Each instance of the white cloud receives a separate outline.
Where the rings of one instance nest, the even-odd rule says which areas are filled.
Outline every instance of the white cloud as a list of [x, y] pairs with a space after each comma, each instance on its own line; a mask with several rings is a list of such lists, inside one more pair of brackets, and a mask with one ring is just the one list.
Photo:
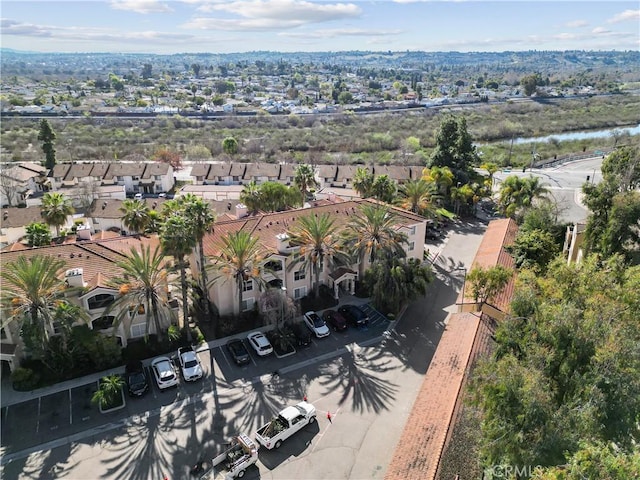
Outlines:
[[110, 0], [109, 4], [113, 9], [131, 11], [143, 14], [154, 13], [164, 13], [174, 11], [165, 3], [160, 2], [157, 0]]
[[607, 23], [616, 23], [628, 21], [636, 21], [636, 22], [640, 21], [640, 10], [626, 10], [622, 12], [607, 20]]
[[584, 20], [574, 20], [576, 21], [572, 21], [565, 24], [566, 27], [571, 28], [577, 28], [584, 27], [588, 25], [588, 22]]
[[603, 34], [610, 33], [611, 31], [603, 27], [594, 27], [596, 28], [592, 29], [591, 33], [596, 34]]
[[392, 36], [402, 34], [403, 30], [375, 30], [353, 29], [327, 29], [325, 30], [317, 30], [310, 32], [283, 32], [279, 34], [281, 36], [299, 38], [320, 38], [325, 39], [345, 36], [360, 37], [371, 37]]
[[267, 31], [289, 29], [311, 24], [342, 20], [359, 16], [362, 12], [360, 8], [354, 4], [338, 3], [315, 3], [298, 0], [249, 0], [245, 1], [234, 1], [230, 3], [208, 3], [198, 9], [212, 12], [216, 11], [237, 16], [237, 18], [198, 17], [180, 26], [188, 29], [238, 31]]

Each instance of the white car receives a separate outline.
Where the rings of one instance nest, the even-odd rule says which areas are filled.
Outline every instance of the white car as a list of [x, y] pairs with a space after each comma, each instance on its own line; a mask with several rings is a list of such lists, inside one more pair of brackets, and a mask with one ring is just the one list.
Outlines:
[[182, 347], [178, 349], [179, 362], [182, 374], [185, 381], [194, 381], [203, 377], [203, 370], [199, 358], [193, 348], [189, 347]]
[[151, 369], [160, 390], [164, 390], [171, 387], [178, 385], [178, 378], [172, 361], [167, 357], [158, 357], [151, 361]]
[[249, 343], [259, 356], [265, 356], [270, 354], [273, 352], [273, 348], [269, 341], [263, 333], [259, 332], [254, 332], [249, 334], [247, 338]]
[[326, 323], [317, 313], [313, 311], [309, 311], [304, 314], [304, 320], [307, 326], [316, 336], [318, 338], [326, 337], [331, 333]]

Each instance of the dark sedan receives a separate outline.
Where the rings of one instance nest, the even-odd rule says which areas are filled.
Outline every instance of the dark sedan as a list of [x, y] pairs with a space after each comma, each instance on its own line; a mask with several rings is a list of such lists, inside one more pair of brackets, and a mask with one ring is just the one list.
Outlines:
[[328, 325], [335, 331], [343, 331], [347, 329], [347, 321], [345, 317], [340, 313], [334, 310], [328, 310], [323, 313], [323, 318]]
[[301, 323], [296, 323], [291, 326], [291, 329], [295, 338], [296, 343], [298, 347], [305, 347], [310, 346], [312, 342], [311, 333], [307, 327]]
[[238, 365], [245, 365], [249, 363], [251, 359], [248, 351], [240, 339], [235, 339], [228, 342], [226, 346], [234, 362]]
[[148, 391], [149, 386], [142, 362], [138, 361], [134, 361], [127, 364], [125, 368], [125, 374], [129, 395], [135, 397], [139, 397]]
[[358, 327], [362, 327], [367, 325], [369, 321], [368, 315], [361, 309], [355, 305], [347, 304], [348, 305], [343, 305], [338, 308], [338, 312], [342, 314], [346, 319], [350, 323]]

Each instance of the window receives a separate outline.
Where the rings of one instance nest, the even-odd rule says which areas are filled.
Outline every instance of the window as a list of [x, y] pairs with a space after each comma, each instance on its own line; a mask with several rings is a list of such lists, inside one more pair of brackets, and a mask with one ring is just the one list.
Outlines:
[[124, 177], [122, 176], [116, 176], [116, 180], [119, 181], [124, 181]]
[[162, 179], [162, 176], [160, 175], [155, 175], [154, 178], [154, 180], [159, 181], [163, 180]]
[[282, 262], [278, 260], [273, 260], [266, 262], [265, 265], [264, 265], [266, 269], [274, 271], [281, 271], [283, 267], [282, 266]]
[[98, 224], [100, 223], [98, 218], [97, 217], [93, 217], [92, 220], [94, 224]]
[[253, 289], [253, 280], [248, 280], [243, 283], [243, 292], [252, 291]]
[[102, 330], [111, 328], [115, 319], [115, 316], [105, 316], [92, 320], [92, 326], [94, 330]]
[[137, 315], [143, 315], [145, 312], [145, 306], [141, 304], [136, 307], [134, 306], [130, 306], [129, 309], [129, 314], [131, 318], [135, 317]]
[[137, 324], [132, 324], [130, 330], [132, 339], [133, 338], [138, 337], [142, 337], [146, 335], [146, 323], [139, 323]]
[[414, 226], [412, 227], [411, 227], [409, 231], [409, 235], [415, 235], [416, 231], [416, 227]]
[[305, 287], [301, 287], [294, 289], [294, 299], [297, 300], [306, 296], [306, 292], [307, 290], [306, 285]]
[[233, 181], [239, 181], [240, 177], [239, 179], [239, 176], [233, 176]]
[[254, 298], [247, 298], [249, 299], [244, 299], [242, 302], [242, 311], [247, 311], [253, 309], [254, 303]]
[[415, 242], [409, 242], [408, 250], [411, 251], [413, 251], [415, 247]]
[[319, 267], [319, 271], [321, 274], [324, 270], [324, 260], [321, 260], [320, 263]]
[[90, 310], [95, 309], [102, 308], [106, 307], [112, 303], [115, 299], [114, 295], [110, 294], [98, 294], [88, 299], [88, 307]]
[[4, 327], [0, 329], [0, 339], [4, 340], [7, 339], [7, 336], [5, 328]]
[[58, 335], [62, 333], [63, 330], [61, 322], [53, 322], [52, 327], [53, 325], [53, 329], [54, 335]]
[[300, 270], [295, 272], [294, 273], [294, 280], [297, 281], [305, 279], [306, 275], [304, 270]]

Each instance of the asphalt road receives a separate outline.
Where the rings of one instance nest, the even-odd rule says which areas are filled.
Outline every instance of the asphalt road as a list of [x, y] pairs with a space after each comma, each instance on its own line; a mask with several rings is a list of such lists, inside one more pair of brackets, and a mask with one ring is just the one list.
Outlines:
[[189, 467], [201, 458], [208, 457], [235, 432], [246, 432], [250, 435], [277, 410], [306, 396], [318, 409], [318, 421], [292, 437], [277, 451], [260, 450], [258, 463], [244, 478], [285, 479], [373, 479], [383, 477], [445, 325], [447, 315], [455, 309], [454, 303], [463, 278], [463, 271], [453, 269], [470, 265], [484, 232], [485, 225], [478, 223], [470, 226], [454, 225], [444, 240], [428, 245], [432, 252], [439, 252], [434, 267], [436, 278], [425, 297], [410, 305], [391, 333], [381, 340], [348, 342], [347, 349], [336, 347], [335, 351], [280, 370], [280, 377], [272, 379], [270, 375], [252, 376], [258, 367], [251, 364], [235, 380], [227, 373], [230, 367], [220, 351], [209, 356], [208, 375], [199, 383], [171, 392], [154, 394], [164, 405], [60, 440], [54, 445], [35, 447], [16, 456], [2, 467], [2, 479], [137, 479], [142, 480], [187, 479]]
[[553, 167], [529, 170], [523, 173], [522, 170], [500, 171], [494, 175], [496, 182], [500, 182], [510, 175], [516, 175], [520, 177], [527, 177], [531, 175], [540, 177], [543, 184], [548, 187], [559, 208], [559, 216], [562, 221], [573, 222], [581, 222], [586, 220], [589, 213], [587, 209], [578, 202], [582, 186], [587, 181], [598, 183], [602, 178], [600, 169], [602, 162], [602, 157], [595, 157], [576, 161]]

